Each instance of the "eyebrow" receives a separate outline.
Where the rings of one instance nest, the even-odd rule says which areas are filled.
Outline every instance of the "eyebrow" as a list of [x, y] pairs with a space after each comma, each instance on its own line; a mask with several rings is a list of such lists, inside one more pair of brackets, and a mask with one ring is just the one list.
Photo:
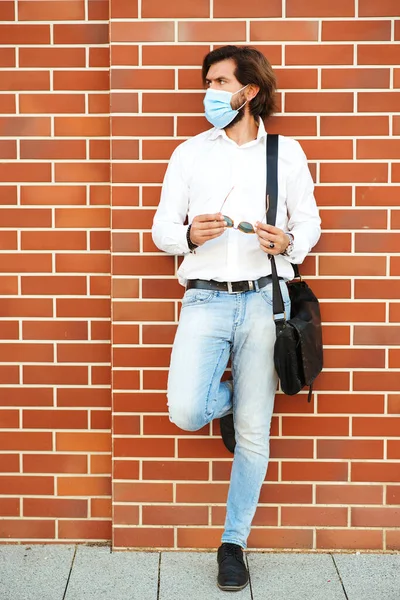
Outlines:
[[220, 76], [212, 79], [208, 78], [205, 79], [206, 84], [207, 83], [211, 83], [213, 81], [219, 81], [223, 80], [228, 81], [229, 79], [228, 77], [224, 76]]

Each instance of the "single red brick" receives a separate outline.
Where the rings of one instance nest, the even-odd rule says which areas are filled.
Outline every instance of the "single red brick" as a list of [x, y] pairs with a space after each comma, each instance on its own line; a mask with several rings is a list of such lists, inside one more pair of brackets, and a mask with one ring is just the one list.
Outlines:
[[317, 458], [344, 459], [379, 459], [383, 458], [383, 441], [373, 440], [317, 440]]
[[143, 525], [199, 525], [208, 526], [208, 507], [204, 506], [195, 507], [191, 506], [144, 506], [142, 510], [142, 519]]
[[142, 18], [207, 18], [210, 16], [210, 6], [208, 0], [199, 0], [195, 3], [186, 3], [179, 0], [171, 0], [166, 4], [162, 5], [156, 0], [143, 0], [142, 5]]
[[188, 21], [186, 22], [179, 22], [178, 27], [178, 38], [180, 42], [203, 42], [207, 41], [214, 42], [221, 42], [240, 41], [244, 42], [246, 37], [245, 22], [235, 21], [223, 21], [193, 22]]
[[111, 42], [174, 42], [174, 23], [169, 21], [145, 22], [111, 22]]
[[58, 535], [60, 539], [66, 539], [75, 540], [79, 539], [86, 540], [92, 540], [111, 541], [111, 520], [77, 520], [60, 520], [58, 527]]
[[282, 481], [347, 481], [348, 477], [348, 463], [330, 462], [284, 462], [282, 465]]
[[[336, 45], [319, 44], [317, 54], [314, 45], [308, 45], [300, 46], [295, 44], [286, 46], [285, 51], [285, 64], [290, 65], [353, 65], [353, 46], [349, 44], [344, 45], [334, 44]], [[341, 112], [339, 108], [337, 112]]]
[[382, 0], [378, 3], [375, 2], [375, 0], [359, 0], [359, 16], [365, 16], [370, 17], [379, 16], [389, 16], [398, 17], [398, 5], [397, 0]]
[[47, 517], [63, 518], [67, 517], [72, 518], [87, 518], [88, 514], [87, 505], [87, 500], [38, 498], [23, 498], [23, 517]]
[[5, 539], [10, 539], [14, 538], [23, 539], [55, 539], [55, 521], [43, 520], [19, 519], [7, 520], [5, 519], [0, 521], [0, 538]]
[[174, 545], [174, 530], [172, 527], [168, 528], [158, 528], [156, 527], [148, 528], [133, 526], [135, 527], [129, 528], [118, 527], [114, 531], [114, 547], [131, 548], [147, 548], [151, 547], [172, 548]]
[[390, 40], [391, 33], [389, 20], [359, 20], [339, 21], [335, 21], [327, 20], [322, 22], [322, 41], [363, 41], [374, 40], [378, 41], [382, 40]]
[[109, 433], [89, 432], [81, 432], [71, 433], [61, 432], [56, 434], [56, 449], [59, 451], [65, 451], [98, 452], [110, 452], [111, 448], [111, 441]]
[[249, 18], [282, 17], [282, 5], [280, 0], [272, 0], [267, 3], [260, 3], [256, 0], [250, 0], [245, 4], [239, 0], [215, 0], [213, 14], [214, 18], [235, 18], [242, 17]]
[[83, 48], [54, 48], [50, 47], [44, 48], [21, 48], [19, 56], [19, 66], [23, 68], [26, 67], [30, 68], [31, 67], [73, 67], [82, 68], [86, 66], [85, 49]]
[[84, 477], [60, 476], [58, 479], [57, 489], [60, 496], [109, 496], [111, 493], [111, 477], [90, 476]]
[[[283, 41], [318, 41], [318, 21], [301, 21], [283, 20], [281, 21], [255, 21], [250, 24], [250, 40]], [[250, 16], [245, 14], [246, 17]]]
[[332, 526], [338, 527], [340, 526], [344, 527], [347, 526], [347, 507], [334, 508], [326, 507], [302, 507], [298, 506], [294, 507], [283, 506], [281, 510], [281, 526], [301, 526], [305, 527], [310, 526], [323, 526], [327, 527]]
[[352, 17], [355, 15], [354, 8], [354, 0], [338, 0], [337, 2], [330, 4], [321, 3], [317, 0], [305, 0], [301, 3], [296, 0], [287, 0], [286, 7], [286, 17], [333, 17], [337, 16], [344, 17]]
[[50, 24], [40, 25], [0, 24], [0, 38], [3, 45], [29, 45], [50, 44]]
[[54, 454], [40, 454], [25, 454], [23, 457], [23, 473], [80, 473], [82, 474], [87, 473], [87, 457], [83, 455]]
[[390, 80], [390, 69], [376, 69], [362, 68], [361, 67], [344, 69], [337, 68], [327, 69], [322, 69], [322, 88], [337, 88], [341, 89], [370, 88], [389, 88]]
[[379, 485], [362, 485], [350, 484], [348, 485], [322, 484], [316, 486], [316, 500], [317, 504], [381, 504], [383, 500], [383, 486]]
[[354, 549], [383, 550], [383, 544], [382, 531], [372, 530], [364, 530], [356, 529], [352, 530], [346, 529], [338, 530], [340, 529], [317, 529], [317, 548], [322, 549]]

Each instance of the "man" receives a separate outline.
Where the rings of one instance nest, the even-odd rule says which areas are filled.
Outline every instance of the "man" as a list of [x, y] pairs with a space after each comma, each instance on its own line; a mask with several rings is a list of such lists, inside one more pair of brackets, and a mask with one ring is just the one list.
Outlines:
[[[179, 282], [187, 288], [182, 301], [182, 311], [173, 347], [168, 384], [168, 401], [170, 420], [184, 430], [198, 430], [215, 418], [220, 418], [221, 431], [225, 446], [234, 452], [224, 531], [218, 554], [218, 585], [222, 590], [233, 591], [242, 589], [248, 584], [248, 573], [242, 558], [269, 461], [269, 433], [277, 382], [273, 359], [275, 325], [272, 316], [272, 285], [269, 255], [275, 256], [286, 313], [290, 314], [290, 302], [286, 281], [294, 278], [291, 263], [301, 263], [320, 237], [320, 220], [313, 193], [313, 184], [304, 153], [297, 141], [279, 136], [278, 172], [279, 192], [276, 226], [266, 225], [266, 132], [262, 121], [274, 112], [275, 78], [270, 65], [263, 55], [254, 48], [226, 46], [208, 53], [203, 62], [203, 80], [208, 88], [204, 100], [206, 117], [214, 127], [181, 144], [173, 153], [164, 180], [160, 203], [154, 219], [153, 238], [156, 245], [165, 252], [185, 256], [178, 272]], [[220, 382], [230, 357], [233, 380]]]

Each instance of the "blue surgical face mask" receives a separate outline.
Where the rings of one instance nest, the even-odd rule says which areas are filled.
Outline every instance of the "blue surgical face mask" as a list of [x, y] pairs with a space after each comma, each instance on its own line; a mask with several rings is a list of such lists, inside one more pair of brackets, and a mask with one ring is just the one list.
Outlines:
[[204, 100], [205, 114], [208, 121], [214, 126], [222, 129], [232, 122], [241, 109], [247, 102], [247, 100], [236, 110], [232, 108], [231, 103], [232, 97], [247, 87], [248, 84], [234, 93], [223, 90], [216, 90], [208, 87]]

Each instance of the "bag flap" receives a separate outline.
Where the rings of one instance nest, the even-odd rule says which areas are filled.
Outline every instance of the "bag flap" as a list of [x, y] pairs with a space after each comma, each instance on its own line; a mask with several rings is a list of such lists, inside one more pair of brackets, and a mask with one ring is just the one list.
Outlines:
[[297, 331], [299, 344], [303, 363], [304, 376], [306, 384], [310, 385], [321, 371], [323, 367], [323, 353], [322, 330], [321, 325], [319, 320], [312, 319], [307, 322], [297, 317], [293, 317], [288, 323]]

